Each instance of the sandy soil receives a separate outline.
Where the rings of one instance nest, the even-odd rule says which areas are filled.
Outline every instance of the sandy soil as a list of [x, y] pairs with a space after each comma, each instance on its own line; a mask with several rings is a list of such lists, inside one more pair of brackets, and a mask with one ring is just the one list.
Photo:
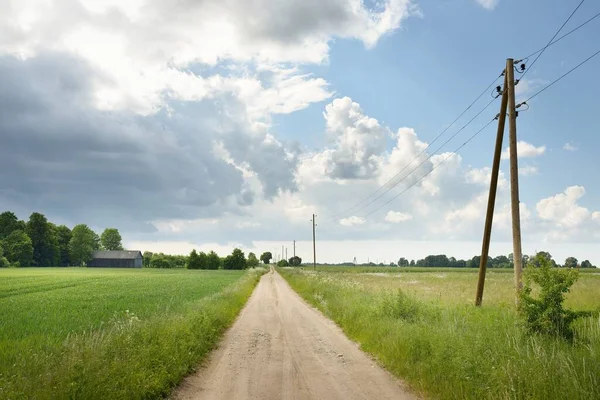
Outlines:
[[272, 270], [262, 277], [253, 294], [237, 320], [225, 336], [218, 349], [213, 352], [205, 367], [201, 367], [196, 373], [186, 378], [174, 394], [174, 399], [345, 399], [416, 399], [402, 383], [380, 367], [353, 342], [348, 339], [336, 325], [302, 300], [276, 271]]

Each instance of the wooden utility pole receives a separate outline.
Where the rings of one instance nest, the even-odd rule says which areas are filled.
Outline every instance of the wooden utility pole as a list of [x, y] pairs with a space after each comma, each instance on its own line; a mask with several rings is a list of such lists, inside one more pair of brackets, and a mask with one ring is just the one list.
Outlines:
[[316, 222], [315, 220], [316, 216], [314, 213], [312, 219], [313, 239], [313, 266], [315, 271], [316, 269], [316, 249], [315, 230]]
[[295, 242], [296, 242], [294, 239], [293, 244], [293, 254], [294, 258], [296, 256], [295, 247]]
[[514, 60], [509, 58], [506, 64], [506, 74], [508, 93], [509, 140], [510, 154], [511, 204], [513, 242], [514, 274], [516, 294], [516, 302], [518, 305], [520, 292], [522, 289], [522, 256], [519, 201], [518, 168], [517, 137], [515, 94], [514, 67]]
[[486, 217], [479, 270], [479, 276], [476, 294], [476, 298], [475, 302], [476, 306], [480, 306], [482, 302], [484, 287], [491, 235], [496, 195], [503, 140], [508, 102], [507, 79], [507, 75], [505, 72], [504, 77], [504, 84], [502, 88], [502, 97], [500, 111], [498, 118], [498, 122], [497, 135], [493, 161]]

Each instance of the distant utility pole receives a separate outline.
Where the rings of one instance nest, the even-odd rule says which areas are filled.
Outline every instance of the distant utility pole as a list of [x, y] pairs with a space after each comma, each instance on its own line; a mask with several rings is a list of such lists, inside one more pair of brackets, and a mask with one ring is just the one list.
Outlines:
[[508, 105], [510, 161], [511, 195], [511, 203], [512, 225], [514, 274], [516, 294], [516, 303], [519, 304], [519, 295], [522, 288], [522, 254], [521, 239], [519, 193], [518, 172], [517, 132], [516, 119], [515, 91], [514, 70], [514, 63], [513, 59], [507, 59], [506, 71], [508, 87]]
[[288, 259], [288, 249], [286, 246], [285, 251], [285, 257], [287, 261]]
[[317, 215], [313, 214], [312, 218], [312, 222], [313, 240], [313, 265], [315, 271], [316, 269], [316, 243], [315, 234], [316, 220], [316, 216]]
[[505, 125], [508, 101], [507, 84], [507, 76], [504, 72], [504, 84], [502, 88], [502, 97], [500, 111], [498, 115], [498, 125], [496, 142], [493, 161], [490, 187], [484, 231], [483, 241], [479, 269], [479, 276], [476, 294], [476, 298], [475, 302], [476, 306], [480, 306], [482, 302], [485, 279], [487, 263], [488, 258], [496, 195], [499, 171]]
[[515, 284], [517, 305], [519, 300], [519, 294], [522, 288], [522, 259], [518, 178], [518, 162], [516, 130], [516, 117], [514, 67], [514, 60], [509, 58], [506, 63], [504, 85], [502, 89], [502, 99], [500, 111], [498, 118], [498, 127], [488, 202], [479, 271], [475, 305], [480, 306], [482, 302], [486, 270], [491, 234], [500, 160], [506, 116], [508, 108], [509, 126], [510, 176], [511, 180], [511, 206]]
[[281, 258], [282, 260], [284, 257], [284, 245], [282, 245]]
[[296, 256], [295, 247], [295, 242], [297, 241], [293, 240], [293, 254], [294, 258]]

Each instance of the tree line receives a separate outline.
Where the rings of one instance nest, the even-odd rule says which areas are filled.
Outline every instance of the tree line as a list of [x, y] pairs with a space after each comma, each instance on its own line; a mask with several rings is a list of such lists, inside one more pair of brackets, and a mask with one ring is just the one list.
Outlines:
[[28, 221], [19, 220], [13, 212], [5, 211], [0, 216], [0, 267], [24, 267], [35, 266], [40, 267], [84, 265], [91, 259], [94, 250], [123, 250], [121, 234], [114, 228], [106, 228], [100, 236], [84, 224], [78, 224], [71, 229], [64, 225], [57, 225], [48, 221], [43, 214], [35, 212], [31, 214]]
[[162, 253], [154, 253], [147, 251], [143, 253], [143, 266], [147, 268], [180, 268], [195, 269], [216, 270], [220, 269], [229, 270], [239, 270], [258, 267], [261, 262], [266, 265], [270, 264], [272, 257], [272, 252], [264, 252], [258, 259], [255, 253], [249, 252], [247, 258], [241, 249], [235, 248], [230, 255], [221, 258], [216, 252], [212, 251], [208, 253], [202, 252], [197, 252], [194, 248], [188, 256], [182, 255], [170, 255]]
[[[414, 266], [425, 267], [444, 267], [467, 268], [478, 268], [481, 260], [481, 256], [477, 255], [467, 260], [458, 259], [444, 255], [430, 255], [422, 259], [408, 261], [405, 257], [401, 257], [396, 265], [402, 267]], [[557, 263], [547, 251], [540, 251], [533, 256], [523, 255], [523, 265], [531, 264], [535, 264], [536, 256], [542, 256], [550, 261], [553, 267], [582, 268], [594, 268], [590, 261], [586, 260], [580, 262], [576, 257], [567, 257], [564, 264]], [[501, 255], [493, 258], [488, 255], [487, 267], [492, 268], [513, 268], [514, 262], [514, 258], [512, 252], [507, 256]]]

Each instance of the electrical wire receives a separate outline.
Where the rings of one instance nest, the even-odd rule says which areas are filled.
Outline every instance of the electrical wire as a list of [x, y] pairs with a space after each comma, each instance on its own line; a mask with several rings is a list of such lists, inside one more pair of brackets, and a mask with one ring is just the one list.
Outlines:
[[520, 80], [522, 80], [527, 73], [533, 66], [536, 62], [541, 56], [548, 47], [549, 47], [556, 37], [572, 17], [581, 6], [584, 2], [586, 0], [582, 0], [579, 4], [573, 11], [550, 40], [542, 49], [538, 51], [539, 53], [532, 63], [529, 66], [521, 76]]
[[362, 205], [379, 192], [391, 183], [428, 149], [432, 145], [443, 135], [468, 111], [469, 111], [476, 102], [495, 85], [499, 78], [504, 75], [504, 70], [499, 76], [495, 78], [493, 82], [486, 87], [468, 107], [445, 128], [406, 165], [391, 178], [377, 189], [355, 205], [339, 213], [334, 214], [331, 218], [331, 220], [349, 213]]
[[416, 181], [385, 203], [384, 203], [364, 216], [363, 219], [371, 215], [392, 202], [413, 187], [423, 179], [432, 173], [436, 169], [446, 161], [453, 155], [455, 154], [470, 142], [493, 122], [494, 122], [495, 118], [494, 118], [476, 132], [460, 146], [454, 150], [454, 152], [448, 155], [439, 163], [432, 168], [432, 169], [422, 176]]
[[568, 75], [586, 63], [599, 54], [600, 54], [600, 50], [596, 51], [596, 52], [580, 63], [562, 75], [531, 96], [526, 100], [520, 103], [519, 106], [525, 104], [529, 101], [537, 96]]
[[480, 115], [493, 103], [495, 99], [493, 99], [481, 110], [453, 135], [440, 146], [431, 154], [418, 165], [410, 171], [401, 179], [386, 190], [367, 204], [359, 209], [359, 210], [367, 207], [382, 197], [391, 190], [405, 180], [414, 172], [420, 167], [428, 161], [440, 150], [469, 125]]
[[553, 41], [548, 45], [532, 53], [527, 56], [522, 58], [521, 60], [525, 60], [539, 53], [545, 49], [546, 48], [551, 46], [555, 44], [576, 31], [584, 26], [593, 20], [600, 16], [600, 12], [599, 12], [575, 28], [565, 34], [561, 36], [557, 39]]

